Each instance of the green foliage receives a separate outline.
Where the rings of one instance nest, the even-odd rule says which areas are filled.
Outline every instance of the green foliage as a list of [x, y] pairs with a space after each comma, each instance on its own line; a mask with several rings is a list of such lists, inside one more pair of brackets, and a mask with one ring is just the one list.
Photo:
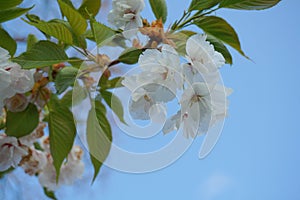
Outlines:
[[237, 34], [233, 27], [230, 25], [223, 19], [219, 17], [213, 16], [205, 16], [198, 20], [195, 24], [196, 25], [202, 29], [209, 35], [211, 35], [229, 45], [235, 49], [242, 55], [246, 57], [247, 57], [243, 51], [242, 51], [239, 39]]
[[130, 48], [129, 48], [123, 51], [119, 57], [118, 60], [123, 63], [128, 64], [136, 64], [138, 61], [140, 55], [142, 54], [143, 50], [144, 49], [138, 49], [134, 47]]
[[12, 8], [22, 3], [22, 0], [0, 0], [0, 12], [1, 10], [5, 10], [11, 8]]
[[39, 41], [38, 40], [35, 36], [36, 35], [30, 34], [27, 36], [27, 49], [25, 50], [29, 51], [34, 45], [35, 44]]
[[52, 22], [38, 21], [32, 22], [24, 20], [27, 23], [34, 26], [44, 33], [50, 36], [52, 36], [56, 38], [60, 41], [64, 42], [67, 44], [72, 44], [73, 41], [72, 34], [69, 30], [64, 24], [56, 22]]
[[112, 134], [110, 125], [106, 117], [106, 110], [104, 105], [99, 101], [96, 101], [92, 103], [92, 107], [89, 113], [87, 123], [87, 140], [89, 148], [90, 156], [94, 169], [94, 174], [93, 181], [95, 180], [98, 174], [103, 163], [107, 157], [109, 153], [111, 145], [112, 138]]
[[108, 39], [113, 39], [113, 37], [115, 34], [115, 32], [110, 28], [106, 26], [105, 25], [95, 21], [92, 21], [91, 23], [92, 29], [92, 33], [95, 41], [98, 46], [102, 46], [103, 44], [103, 42], [107, 42]]
[[75, 86], [74, 86], [76, 89], [68, 91], [63, 97], [61, 100], [61, 104], [62, 104], [70, 108], [79, 104], [88, 96], [86, 89], [83, 88], [83, 87], [76, 85], [77, 83], [75, 82]]
[[25, 136], [31, 133], [38, 126], [39, 120], [39, 114], [36, 106], [35, 105], [30, 103], [26, 109], [24, 111], [20, 112], [13, 112], [9, 111], [7, 112], [6, 123], [6, 134], [9, 136], [13, 136], [18, 138], [21, 137]]
[[261, 10], [270, 8], [278, 4], [281, 0], [222, 0], [219, 7], [222, 8], [227, 8], [245, 10]]
[[86, 19], [89, 19], [90, 18], [89, 14], [91, 14], [93, 18], [94, 17], [98, 14], [98, 13], [101, 7], [101, 0], [83, 0], [83, 1], [81, 5], [78, 10]]
[[33, 8], [33, 6], [29, 8], [10, 8], [5, 10], [1, 10], [0, 8], [0, 23], [2, 23], [16, 18], [26, 13]]
[[58, 0], [59, 5], [61, 10], [63, 14], [67, 18], [69, 23], [76, 35], [81, 35], [84, 33], [85, 33], [87, 27], [87, 23], [84, 17], [76, 10], [71, 6], [61, 0]]
[[73, 67], [66, 67], [59, 71], [59, 72], [56, 78], [55, 82], [55, 86], [58, 94], [60, 94], [64, 92], [68, 87], [73, 86], [76, 80], [77, 75], [78, 73], [78, 69]]
[[52, 42], [48, 41], [39, 41], [38, 43], [34, 44], [32, 48], [28, 51], [13, 59], [13, 61], [19, 63], [23, 68], [28, 69], [43, 67], [59, 63], [68, 61], [68, 58], [63, 48]]
[[209, 9], [215, 6], [223, 0], [192, 0], [192, 1], [189, 7], [189, 11], [197, 10], [202, 11], [208, 9]]
[[162, 19], [163, 23], [165, 23], [167, 18], [168, 13], [166, 1], [164, 0], [149, 0], [149, 2], [151, 6], [152, 10], [154, 14], [157, 19]]
[[9, 51], [9, 52], [12, 57], [15, 53], [17, 48], [17, 44], [15, 40], [9, 35], [9, 33], [0, 27], [0, 47], [1, 47]]
[[61, 104], [55, 95], [52, 95], [50, 100], [48, 104], [49, 104], [49, 114], [48, 118], [49, 122], [48, 122], [50, 141], [50, 148], [51, 154], [53, 158], [53, 164], [56, 170], [56, 180], [58, 181], [61, 166], [64, 161], [67, 157], [73, 145], [76, 133], [76, 129], [72, 113], [66, 105]]
[[100, 91], [101, 95], [107, 104], [113, 111], [116, 114], [120, 121], [126, 124], [125, 120], [124, 119], [124, 112], [122, 104], [119, 98], [112, 93], [108, 91], [104, 90], [102, 90]]
[[53, 200], [57, 200], [57, 197], [56, 197], [54, 192], [49, 190], [45, 187], [43, 187], [44, 194], [48, 197]]

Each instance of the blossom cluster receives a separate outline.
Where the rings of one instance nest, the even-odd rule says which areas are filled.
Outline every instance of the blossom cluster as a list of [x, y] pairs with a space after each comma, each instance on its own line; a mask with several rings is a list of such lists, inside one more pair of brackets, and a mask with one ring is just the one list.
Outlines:
[[227, 113], [228, 102], [226, 97], [231, 94], [231, 89], [226, 88], [220, 83], [219, 68], [225, 64], [225, 60], [221, 53], [217, 52], [211, 44], [206, 41], [206, 36], [198, 34], [192, 36], [187, 40], [186, 47], [186, 57], [187, 63], [181, 63], [180, 56], [172, 46], [164, 44], [158, 49], [147, 49], [139, 58], [138, 62], [141, 72], [137, 74], [126, 76], [122, 83], [127, 88], [131, 91], [132, 95], [129, 108], [131, 115], [134, 119], [146, 120], [150, 119], [150, 113], [159, 122], [165, 114], [166, 104], [176, 98], [178, 93], [182, 94], [179, 101], [182, 109], [176, 114], [166, 121], [163, 130], [165, 134], [175, 130], [182, 130], [184, 135], [188, 138], [204, 133], [218, 121], [224, 119]]
[[[71, 184], [82, 176], [84, 169], [84, 164], [82, 161], [83, 150], [78, 146], [74, 146], [69, 154], [67, 161], [63, 165], [60, 171], [61, 176], [59, 178], [58, 184], [56, 181], [56, 173], [55, 169], [53, 165], [53, 160], [50, 153], [49, 137], [44, 136], [44, 128], [47, 126], [41, 122], [34, 132], [29, 135], [19, 138], [14, 137], [3, 134], [0, 135], [0, 171], [4, 171], [11, 168], [15, 168], [19, 166], [23, 168], [26, 173], [32, 176], [34, 175], [38, 176], [39, 181], [42, 186], [52, 191], [56, 190], [60, 185]], [[39, 150], [34, 147], [38, 143], [40, 147]]]

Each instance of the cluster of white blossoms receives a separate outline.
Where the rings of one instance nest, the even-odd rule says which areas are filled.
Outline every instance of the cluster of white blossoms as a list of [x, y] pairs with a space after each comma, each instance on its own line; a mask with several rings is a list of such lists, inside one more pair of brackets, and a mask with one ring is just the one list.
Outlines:
[[25, 93], [31, 90], [34, 84], [33, 72], [32, 71], [26, 70], [21, 69], [21, 66], [16, 63], [10, 62], [9, 60], [10, 56], [8, 51], [0, 47], [0, 101], [0, 114], [5, 103], [4, 101], [5, 99], [13, 97], [15, 94], [20, 93], [20, 94]]
[[166, 108], [165, 104], [171, 101], [176, 97], [178, 93], [182, 94], [180, 98], [180, 102], [181, 110], [167, 120], [162, 131], [166, 134], [174, 130], [182, 130], [184, 135], [188, 138], [204, 133], [218, 121], [226, 117], [228, 104], [227, 97], [232, 91], [220, 84], [219, 68], [226, 63], [223, 55], [217, 52], [210, 43], [206, 41], [206, 36], [198, 34], [189, 38], [186, 44], [186, 59], [189, 63], [180, 63], [180, 57], [174, 48], [168, 45], [162, 45], [161, 49], [148, 49], [140, 56], [138, 64], [141, 69], [141, 73], [128, 76], [121, 83], [132, 92], [132, 96], [129, 108], [131, 115], [134, 119], [149, 120], [150, 116], [161, 117], [165, 115]]
[[137, 32], [137, 28], [138, 28], [143, 26], [142, 19], [140, 15], [140, 12], [144, 9], [145, 5], [144, 0], [113, 0], [113, 8], [110, 12], [108, 16], [108, 21], [112, 24], [121, 29], [124, 30], [123, 35], [127, 38], [129, 38]]
[[[45, 124], [41, 123], [35, 131], [29, 135], [19, 138], [11, 137], [4, 134], [0, 135], [0, 171], [4, 171], [11, 168], [15, 168], [19, 166], [23, 168], [26, 173], [32, 176], [37, 175], [39, 179], [40, 184], [48, 189], [53, 191], [57, 189], [60, 185], [68, 185], [73, 184], [75, 180], [80, 179], [84, 171], [84, 164], [82, 160], [83, 150], [78, 146], [74, 146], [69, 154], [66, 162], [62, 166], [60, 171], [60, 175], [58, 183], [56, 183], [56, 173], [55, 169], [53, 165], [53, 161], [50, 152], [49, 137], [43, 137], [44, 133]], [[38, 150], [34, 148], [34, 143], [39, 142], [37, 141], [42, 140], [41, 143], [42, 150]]]

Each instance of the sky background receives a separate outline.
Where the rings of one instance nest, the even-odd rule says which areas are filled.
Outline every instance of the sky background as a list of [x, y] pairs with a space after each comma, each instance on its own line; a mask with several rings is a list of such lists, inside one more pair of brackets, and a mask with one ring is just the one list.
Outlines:
[[[234, 93], [230, 97], [230, 115], [226, 120], [222, 134], [217, 144], [209, 156], [202, 160], [198, 160], [199, 149], [203, 141], [203, 137], [198, 138], [183, 156], [174, 163], [166, 168], [155, 172], [144, 174], [132, 174], [120, 172], [104, 166], [93, 187], [90, 183], [93, 171], [89, 167], [82, 180], [76, 182], [74, 186], [62, 187], [56, 194], [61, 199], [99, 199], [103, 200], [136, 199], [150, 200], [159, 199], [216, 200], [264, 200], [268, 199], [277, 200], [287, 199], [300, 200], [300, 175], [299, 171], [300, 167], [300, 129], [299, 125], [300, 101], [300, 67], [298, 61], [299, 57], [300, 33], [299, 13], [300, 1], [294, 0], [285, 0], [272, 9], [261, 11], [246, 11], [226, 10], [218, 11], [217, 15], [225, 18], [238, 32], [243, 49], [253, 62], [242, 57], [232, 50], [234, 61], [233, 66], [224, 66], [221, 71], [225, 85], [234, 89]], [[1, 181], [2, 193], [6, 199], [28, 199], [32, 197], [44, 199], [42, 191], [38, 186], [36, 178], [27, 176], [20, 170]], [[184, 8], [188, 7], [188, 2], [168, 0], [169, 15], [167, 24], [180, 17]], [[154, 19], [148, 7], [143, 13], [144, 17]], [[128, 138], [122, 138], [122, 144], [131, 146], [132, 141]], [[16, 30], [15, 26], [8, 24], [6, 26], [22, 35], [22, 30]]]

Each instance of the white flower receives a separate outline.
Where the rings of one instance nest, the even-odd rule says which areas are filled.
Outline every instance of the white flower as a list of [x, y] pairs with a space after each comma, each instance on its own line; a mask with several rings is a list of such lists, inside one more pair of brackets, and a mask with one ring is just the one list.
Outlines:
[[213, 84], [209, 85], [202, 82], [197, 82], [199, 83], [194, 83], [191, 87], [185, 90], [180, 101], [181, 107], [181, 112], [178, 113], [166, 122], [163, 131], [165, 134], [174, 130], [179, 130], [182, 126], [183, 135], [188, 138], [190, 137], [194, 138], [196, 135], [206, 133], [210, 127], [212, 127], [218, 120], [222, 120], [226, 117], [228, 105], [227, 96], [232, 92], [231, 89], [226, 88], [220, 85]]
[[21, 69], [20, 65], [8, 61], [9, 58], [8, 53], [5, 49], [0, 48], [0, 107], [0, 113], [1, 113], [3, 106], [4, 102], [3, 102], [6, 98], [10, 98], [16, 94], [17, 93], [24, 93], [28, 91], [32, 88], [34, 84], [33, 71], [25, 70]]
[[81, 159], [82, 159], [82, 156], [83, 152], [81, 148], [77, 146], [74, 146], [68, 156], [67, 162], [63, 164], [61, 168], [60, 173], [58, 184], [56, 184], [56, 172], [52, 162], [53, 162], [51, 156], [48, 157], [48, 161], [46, 165], [43, 170], [39, 173], [39, 181], [41, 185], [53, 191], [57, 189], [60, 186], [65, 184], [69, 185], [74, 183], [74, 181], [82, 177], [82, 175], [84, 171], [84, 164]]
[[[190, 65], [190, 70], [192, 71], [201, 73], [204, 77], [202, 77], [206, 79], [205, 82], [214, 82], [217, 75], [214, 73], [217, 73], [218, 69], [225, 64], [225, 60], [222, 54], [216, 51], [215, 51], [214, 47], [210, 43], [206, 41], [206, 35], [202, 35], [198, 34], [192, 36], [188, 39], [186, 44], [187, 60], [189, 61]], [[213, 80], [210, 79], [213, 78]], [[190, 78], [192, 77], [187, 77]]]
[[137, 32], [137, 30], [136, 29], [143, 26], [142, 19], [140, 15], [140, 12], [144, 9], [145, 5], [144, 0], [113, 0], [113, 8], [110, 12], [108, 16], [108, 21], [113, 24], [117, 27], [123, 29], [124, 31], [124, 37], [129, 38]]
[[46, 153], [40, 151], [32, 148], [30, 148], [29, 151], [29, 155], [23, 158], [20, 164], [20, 166], [24, 169], [25, 173], [29, 174], [30, 175], [34, 175], [38, 173], [43, 170], [47, 163], [47, 158]]
[[28, 153], [23, 147], [19, 146], [18, 141], [15, 137], [1, 136], [0, 137], [0, 171], [4, 171], [10, 168], [11, 167], [17, 167], [23, 156], [27, 155]]
[[182, 72], [180, 64], [180, 58], [178, 54], [173, 47], [167, 45], [163, 45], [161, 51], [154, 49], [149, 49], [144, 52], [140, 57], [138, 62], [143, 71], [139, 77], [141, 82], [145, 80], [149, 82], [159, 84], [167, 88], [175, 94], [176, 94], [177, 89], [182, 89], [183, 85], [183, 79]]
[[[19, 142], [23, 145], [30, 147], [36, 142], [37, 142], [38, 139], [44, 136], [44, 130], [46, 126], [46, 124], [42, 122], [41, 122], [35, 130], [31, 134], [24, 136], [20, 138], [19, 137]], [[45, 152], [49, 152], [51, 151], [46, 151], [50, 147], [45, 147]], [[42, 147], [44, 147], [44, 143], [42, 143]], [[47, 139], [49, 139], [48, 136]], [[49, 143], [48, 144], [49, 146]]]

